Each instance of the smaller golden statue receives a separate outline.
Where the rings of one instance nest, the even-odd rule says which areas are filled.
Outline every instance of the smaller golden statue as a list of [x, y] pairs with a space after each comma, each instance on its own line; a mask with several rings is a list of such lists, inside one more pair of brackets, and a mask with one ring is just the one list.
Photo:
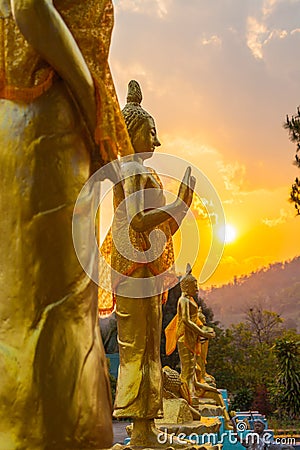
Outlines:
[[192, 269], [188, 263], [186, 273], [180, 284], [182, 293], [177, 306], [177, 314], [167, 327], [165, 331], [166, 337], [166, 354], [169, 355], [175, 350], [177, 344], [181, 365], [181, 378], [183, 382], [187, 384], [190, 397], [190, 404], [196, 407], [200, 404], [211, 403], [221, 407], [222, 409], [226, 427], [231, 429], [231, 422], [222, 397], [216, 387], [214, 378], [206, 373], [206, 362], [209, 340], [215, 337], [215, 331], [210, 327], [206, 326], [206, 319], [201, 309], [193, 298], [198, 292], [197, 282], [196, 278], [192, 275]]

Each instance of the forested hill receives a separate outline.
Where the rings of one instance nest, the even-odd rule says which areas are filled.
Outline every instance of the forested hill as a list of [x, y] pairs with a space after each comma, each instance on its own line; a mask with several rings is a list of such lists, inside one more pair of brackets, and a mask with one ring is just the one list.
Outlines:
[[244, 321], [244, 312], [253, 305], [257, 305], [264, 309], [276, 312], [283, 317], [288, 328], [292, 328], [296, 327], [300, 332], [300, 257], [297, 257], [292, 260], [282, 263], [275, 263], [249, 275], [236, 278], [234, 282], [220, 287], [214, 287], [207, 291], [201, 291], [199, 296], [203, 297], [208, 306], [213, 310], [215, 320], [217, 320], [225, 327]]

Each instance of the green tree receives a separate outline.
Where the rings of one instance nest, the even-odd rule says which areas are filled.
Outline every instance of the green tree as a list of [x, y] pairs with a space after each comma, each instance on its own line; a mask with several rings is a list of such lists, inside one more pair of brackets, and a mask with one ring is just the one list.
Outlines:
[[254, 391], [259, 386], [266, 386], [272, 380], [275, 368], [275, 355], [272, 353], [270, 344], [264, 343], [259, 343], [253, 334], [249, 324], [242, 322], [225, 330], [219, 329], [216, 330], [216, 338], [211, 340], [208, 355], [208, 371], [216, 378], [217, 386], [227, 388], [232, 394], [236, 394], [242, 387], [248, 388]]
[[[286, 121], [284, 127], [289, 131], [289, 137], [292, 142], [296, 144], [296, 149], [295, 160], [294, 164], [300, 169], [300, 159], [298, 155], [298, 151], [300, 150], [300, 110], [298, 106], [297, 110], [297, 114], [294, 115], [290, 118], [287, 114]], [[297, 215], [300, 215], [300, 181], [298, 177], [296, 177], [295, 181], [292, 186], [290, 193], [290, 200], [294, 205], [297, 211]]]
[[273, 400], [279, 411], [279, 415], [287, 415], [289, 418], [294, 419], [300, 416], [300, 364], [299, 360], [300, 352], [300, 340], [284, 338], [281, 338], [276, 341], [273, 349], [277, 359], [277, 377], [271, 391], [272, 393]]
[[233, 397], [233, 407], [240, 409], [248, 408], [258, 409], [263, 413], [269, 413], [271, 409], [269, 398], [269, 386], [274, 386], [274, 374], [276, 370], [276, 356], [272, 349], [273, 344], [279, 336], [293, 337], [295, 333], [291, 331], [286, 331], [283, 327], [283, 320], [277, 313], [261, 309], [257, 305], [247, 311], [245, 315], [245, 321], [224, 330], [220, 328], [216, 328], [216, 338], [211, 340], [208, 355], [208, 372], [215, 376], [218, 387], [227, 388]]
[[236, 411], [244, 411], [249, 410], [251, 409], [254, 398], [254, 394], [252, 389], [248, 387], [240, 387], [238, 391], [234, 394], [233, 400], [231, 406], [231, 410]]

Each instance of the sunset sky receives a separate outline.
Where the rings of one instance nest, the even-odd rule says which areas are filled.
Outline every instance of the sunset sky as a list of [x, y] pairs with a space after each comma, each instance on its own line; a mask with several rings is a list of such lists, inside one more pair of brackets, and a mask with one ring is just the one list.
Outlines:
[[228, 282], [236, 275], [245, 274], [276, 261], [283, 261], [300, 255], [300, 218], [295, 218], [295, 209], [288, 201], [290, 185], [300, 172], [293, 164], [295, 146], [289, 142], [287, 132], [282, 127], [286, 114], [293, 114], [300, 103], [300, 0], [115, 0], [115, 25], [110, 56], [111, 68], [121, 106], [124, 106], [128, 81], [133, 78], [140, 82], [144, 96], [143, 107], [151, 113], [155, 119], [161, 144], [159, 152], [172, 154], [184, 158], [201, 169], [215, 187], [222, 201], [227, 221], [236, 229], [236, 238], [226, 245], [219, 267], [205, 285]]

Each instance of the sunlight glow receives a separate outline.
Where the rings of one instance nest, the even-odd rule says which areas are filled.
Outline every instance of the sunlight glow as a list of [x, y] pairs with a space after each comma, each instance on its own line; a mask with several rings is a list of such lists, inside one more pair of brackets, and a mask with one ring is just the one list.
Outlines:
[[232, 242], [236, 239], [236, 228], [232, 225], [228, 223], [225, 225], [225, 240], [224, 238], [224, 228], [220, 229], [219, 230], [218, 235], [221, 240], [223, 240], [224, 239], [225, 244], [228, 244]]

